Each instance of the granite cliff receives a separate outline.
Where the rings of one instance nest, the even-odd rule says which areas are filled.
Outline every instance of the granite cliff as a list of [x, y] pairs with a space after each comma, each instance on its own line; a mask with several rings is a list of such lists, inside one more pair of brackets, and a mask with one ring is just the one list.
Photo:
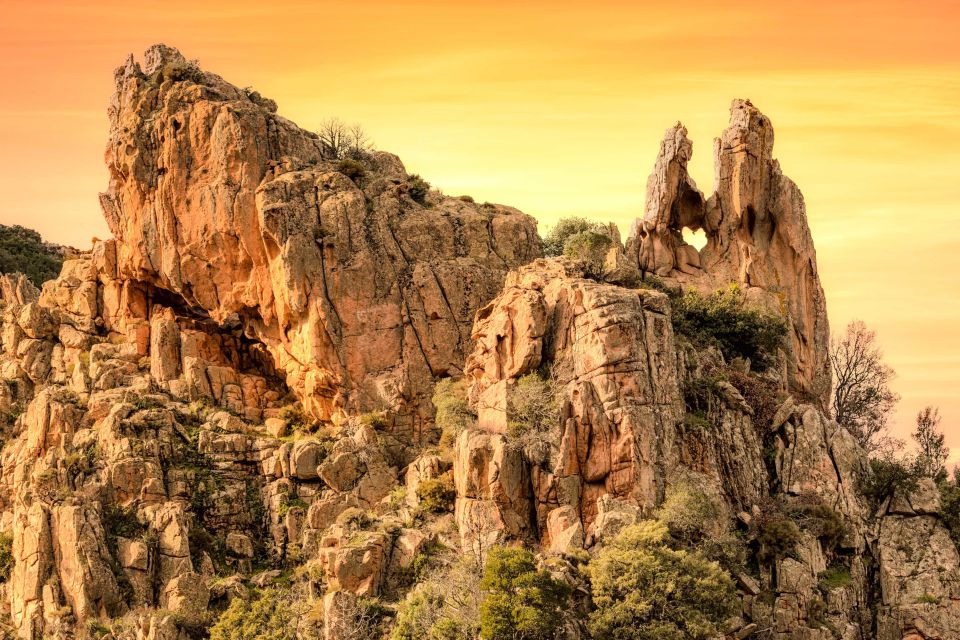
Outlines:
[[[17, 273], [0, 276], [0, 397], [5, 441], [0, 458], [0, 528], [9, 544], [10, 568], [0, 590], [5, 630], [11, 637], [170, 640], [223, 635], [231, 623], [272, 597], [282, 638], [405, 637], [413, 600], [442, 572], [444, 599], [467, 604], [450, 569], [465, 559], [478, 563], [498, 545], [525, 545], [554, 578], [570, 586], [573, 617], [556, 637], [589, 638], [589, 564], [626, 526], [659, 516], [686, 494], [710, 506], [701, 541], [729, 544], [718, 560], [730, 577], [736, 608], [712, 637], [843, 640], [960, 638], [960, 558], [939, 513], [939, 495], [928, 481], [872, 504], [861, 491], [871, 468], [849, 433], [824, 413], [830, 382], [826, 309], [801, 193], [772, 159], [773, 125], [748, 101], [733, 101], [730, 125], [716, 142], [716, 193], [705, 198], [685, 170], [693, 148], [681, 124], [668, 130], [649, 180], [646, 211], [623, 246], [613, 229], [600, 277], [574, 257], [544, 258], [534, 219], [515, 209], [427, 191], [394, 154], [364, 149], [345, 161], [311, 133], [279, 116], [274, 102], [197, 67], [172, 48], [158, 45], [116, 70], [106, 159], [111, 181], [100, 202], [113, 236], [65, 260], [59, 276], [38, 289]], [[782, 320], [786, 335], [770, 366], [725, 356], [675, 330], [677, 288], [705, 293], [736, 282], [744, 304]], [[535, 429], [517, 428], [518, 394], [532, 385], [551, 400]], [[769, 553], [771, 522], [792, 521], [790, 549]], [[708, 244], [700, 251], [683, 241], [682, 229], [704, 229]]]

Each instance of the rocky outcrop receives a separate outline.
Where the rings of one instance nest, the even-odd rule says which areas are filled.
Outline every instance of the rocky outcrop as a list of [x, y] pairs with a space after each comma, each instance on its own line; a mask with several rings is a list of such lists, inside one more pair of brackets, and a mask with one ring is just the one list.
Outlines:
[[[0, 583], [0, 630], [28, 640], [104, 634], [117, 640], [183, 640], [203, 634], [233, 599], [273, 592], [324, 640], [382, 636], [371, 602], [400, 603], [416, 580], [434, 571], [478, 572], [468, 558], [483, 558], [493, 544], [523, 542], [550, 556], [542, 565], [567, 577], [586, 613], [590, 589], [578, 564], [638, 519], [662, 515], [677, 492], [694, 491], [710, 515], [702, 534], [715, 548], [731, 545], [742, 608], [725, 626], [729, 637], [786, 640], [948, 638], [960, 636], [960, 558], [942, 518], [936, 487], [927, 483], [884, 502], [874, 514], [860, 490], [871, 469], [849, 433], [821, 412], [827, 322], [800, 193], [773, 162], [770, 122], [747, 102], [735, 101], [731, 125], [717, 145], [718, 191], [705, 200], [685, 171], [692, 148], [681, 125], [669, 130], [649, 183], [646, 215], [624, 249], [614, 226], [600, 230], [610, 238], [590, 265], [568, 258], [542, 259], [533, 220], [516, 210], [428, 192], [390, 153], [360, 152], [344, 165], [314, 136], [278, 116], [273, 102], [197, 68], [173, 50], [159, 45], [117, 71], [107, 158], [111, 182], [102, 207], [115, 236], [65, 260], [59, 277], [37, 290], [22, 275], [0, 274], [0, 548], [10, 541], [11, 575]], [[640, 282], [639, 271], [702, 290], [739, 281], [753, 304], [768, 305], [790, 319], [792, 330], [783, 371], [762, 374], [675, 336], [670, 296]], [[470, 394], [446, 407], [455, 415], [439, 439], [430, 400], [435, 379], [462, 376]], [[790, 517], [801, 524], [790, 552], [761, 557], [768, 522]], [[517, 429], [515, 399], [531, 383], [546, 402], [545, 422]], [[704, 228], [709, 244], [699, 253], [683, 241], [683, 228]]]
[[[555, 380], [563, 387], [564, 417], [556, 434], [546, 439], [556, 444], [530, 472], [536, 521], [529, 524], [532, 532], [545, 532], [552, 510], [571, 507], [584, 528], [589, 528], [596, 514], [596, 499], [607, 493], [652, 508], [662, 494], [665, 471], [663, 463], [674, 443], [673, 428], [682, 411], [666, 295], [649, 290], [631, 290], [580, 278], [572, 264], [552, 260], [536, 262], [509, 275], [502, 295], [478, 313], [474, 336], [477, 346], [466, 363], [466, 374], [473, 382], [471, 393], [478, 410], [478, 429], [500, 433], [507, 432], [507, 394], [517, 379], [548, 364]], [[472, 436], [466, 431], [457, 447], [462, 468], [477, 469]], [[532, 507], [515, 496], [508, 501], [514, 516], [526, 519]], [[490, 442], [480, 448], [502, 449], [508, 445]], [[505, 476], [501, 462], [497, 482], [505, 487]], [[459, 504], [458, 515], [462, 521], [465, 505]], [[492, 456], [509, 459], [509, 453]], [[487, 494], [497, 493], [488, 485]]]
[[[647, 202], [644, 218], [634, 221], [626, 249], [644, 273], [675, 279], [688, 286], [713, 289], [735, 282], [743, 286], [751, 299], [788, 318], [791, 327], [785, 380], [792, 391], [825, 407], [830, 388], [830, 374], [827, 360], [829, 335], [825, 298], [818, 274], [815, 249], [807, 221], [803, 197], [796, 185], [784, 175], [772, 154], [774, 137], [771, 121], [747, 100], [735, 100], [731, 106], [730, 125], [715, 142], [714, 151], [716, 192], [706, 199], [686, 171], [693, 150], [685, 128], [679, 123], [666, 132], [655, 167], [647, 183]], [[682, 238], [683, 229], [704, 230], [708, 242], [699, 252]]]
[[473, 313], [496, 295], [506, 271], [540, 255], [534, 220], [513, 209], [429, 194], [422, 203], [410, 198], [410, 179], [398, 158], [380, 151], [361, 158], [364, 176], [346, 177], [317, 137], [277, 115], [274, 103], [197, 68], [174, 50], [158, 44], [147, 52], [143, 68], [131, 59], [116, 74], [116, 92], [110, 107], [111, 132], [106, 157], [111, 177], [109, 190], [100, 198], [115, 241], [117, 277], [163, 291], [182, 316], [192, 314], [235, 329], [243, 338], [264, 344], [275, 367], [313, 416], [330, 421], [352, 412], [394, 408], [397, 432], [418, 435], [433, 413], [429, 403], [433, 377], [457, 373], [469, 348]]
[[897, 494], [889, 501], [885, 516], [880, 520], [878, 539], [876, 543], [880, 591], [877, 632], [879, 638], [945, 638], [960, 632], [960, 558], [956, 547], [940, 518], [940, 501], [938, 489], [931, 480], [923, 480], [911, 495]]

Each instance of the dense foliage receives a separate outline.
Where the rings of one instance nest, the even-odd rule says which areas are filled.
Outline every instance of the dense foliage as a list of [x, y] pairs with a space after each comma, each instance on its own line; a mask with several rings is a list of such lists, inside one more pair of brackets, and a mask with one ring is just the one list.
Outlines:
[[270, 588], [258, 592], [249, 599], [234, 598], [230, 604], [210, 630], [210, 640], [288, 640], [293, 638], [296, 625], [296, 616], [288, 591], [278, 588]]
[[585, 275], [590, 278], [599, 279], [603, 274], [606, 256], [613, 242], [608, 235], [594, 231], [583, 231], [566, 238], [563, 249], [563, 255], [577, 260], [583, 265]]
[[589, 626], [594, 640], [632, 640], [636, 638], [655, 638], [662, 640], [707, 639], [718, 635], [720, 625], [740, 608], [735, 586], [729, 575], [698, 552], [672, 549], [668, 544], [668, 529], [664, 523], [657, 521], [644, 521], [623, 531], [610, 544], [602, 549], [590, 566], [590, 575], [596, 609], [590, 616]]
[[0, 224], [0, 273], [22, 272], [38, 288], [46, 281], [55, 278], [59, 274], [63, 261], [61, 249], [45, 244], [38, 232], [19, 226], [8, 226]]
[[736, 284], [704, 296], [692, 289], [681, 293], [672, 291], [672, 320], [675, 331], [691, 340], [697, 346], [716, 346], [728, 361], [738, 357], [748, 359], [756, 371], [764, 371], [775, 363], [776, 355], [783, 344], [787, 329], [785, 321], [778, 316], [747, 305], [741, 290]]
[[525, 549], [506, 547], [496, 547], [489, 552], [480, 587], [485, 594], [481, 606], [481, 639], [486, 640], [553, 640], [563, 623], [567, 600], [570, 594], [570, 588], [553, 578], [548, 572], [538, 569], [535, 556]]
[[590, 232], [597, 235], [602, 234], [605, 229], [604, 225], [594, 222], [582, 217], [567, 217], [561, 219], [551, 228], [543, 239], [544, 255], [549, 256], [563, 256], [568, 239], [578, 234]]

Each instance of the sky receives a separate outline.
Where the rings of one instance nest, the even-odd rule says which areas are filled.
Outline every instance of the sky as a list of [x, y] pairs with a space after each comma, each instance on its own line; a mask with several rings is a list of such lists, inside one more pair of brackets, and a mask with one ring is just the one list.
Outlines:
[[712, 140], [726, 126], [731, 99], [748, 98], [771, 118], [776, 131], [775, 156], [804, 193], [834, 331], [858, 317], [878, 332], [902, 398], [894, 420], [897, 435], [908, 436], [916, 411], [928, 404], [939, 405], [954, 461], [960, 461], [960, 229], [960, 43], [960, 1], [691, 1], [444, 1], [300, 2], [255, 0], [139, 2], [0, 0], [0, 78], [0, 222], [34, 227], [50, 240], [87, 249], [92, 238], [109, 236], [96, 199], [108, 182], [102, 158], [107, 136], [106, 106], [113, 89], [113, 69], [157, 41], [170, 45], [239, 86], [251, 86], [278, 102], [280, 113], [311, 130], [330, 117], [361, 123], [378, 147], [398, 154], [408, 167], [448, 194], [513, 205], [537, 217], [542, 228], [569, 214], [614, 221], [624, 230], [643, 210], [645, 185], [665, 129], [679, 120], [687, 126], [695, 147], [690, 171], [704, 192], [713, 191]]

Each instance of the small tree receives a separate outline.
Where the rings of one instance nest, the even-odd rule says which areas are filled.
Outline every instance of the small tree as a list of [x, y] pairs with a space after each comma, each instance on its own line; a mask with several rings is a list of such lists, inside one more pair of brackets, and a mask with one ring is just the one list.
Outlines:
[[469, 558], [459, 558], [443, 566], [432, 575], [416, 586], [398, 606], [396, 621], [390, 636], [391, 640], [475, 640], [479, 629], [481, 593], [480, 588], [481, 568]]
[[321, 143], [323, 144], [326, 155], [333, 159], [355, 158], [363, 155], [371, 150], [372, 144], [360, 125], [356, 124], [346, 124], [338, 118], [329, 118], [322, 123], [317, 133]]
[[882, 352], [877, 343], [875, 333], [860, 320], [849, 323], [843, 336], [833, 336], [830, 345], [830, 357], [835, 386], [833, 391], [832, 408], [836, 421], [848, 429], [861, 446], [870, 454], [890, 445], [892, 440], [886, 432], [889, 414], [900, 399], [889, 387], [895, 376], [895, 371], [884, 363]]
[[485, 595], [481, 605], [481, 639], [486, 640], [553, 640], [562, 626], [570, 591], [569, 587], [553, 578], [548, 572], [538, 569], [534, 555], [525, 549], [506, 547], [496, 547], [489, 553], [480, 587]]
[[942, 482], [946, 477], [946, 471], [945, 464], [949, 455], [949, 449], [945, 444], [945, 435], [939, 431], [940, 418], [938, 408], [927, 406], [916, 415], [916, 429], [912, 435], [918, 447], [918, 452], [914, 463], [917, 474], [922, 477], [930, 477]]
[[667, 544], [669, 533], [666, 525], [658, 521], [648, 520], [626, 528], [607, 546], [603, 548], [589, 567], [594, 601], [596, 609], [590, 616], [589, 627], [594, 640], [632, 640], [636, 638], [649, 638], [705, 640], [717, 636], [722, 623], [737, 611], [739, 604], [733, 580], [717, 563], [709, 561], [699, 553], [672, 549]]
[[554, 380], [540, 376], [535, 372], [520, 377], [508, 391], [507, 404], [508, 432], [512, 436], [518, 437], [531, 432], [545, 432], [557, 425], [561, 403], [559, 386]]
[[564, 244], [563, 255], [579, 261], [583, 264], [586, 277], [595, 279], [602, 278], [607, 253], [613, 243], [610, 237], [606, 234], [593, 231], [583, 231], [568, 237]]
[[294, 637], [292, 631], [296, 629], [297, 616], [291, 601], [289, 589], [269, 588], [256, 593], [251, 599], [235, 598], [210, 629], [210, 640], [281, 640]]
[[559, 256], [563, 254], [567, 240], [572, 236], [585, 232], [591, 232], [603, 235], [606, 227], [600, 223], [594, 222], [582, 217], [567, 217], [561, 219], [551, 228], [543, 239], [544, 252], [545, 256]]
[[435, 416], [435, 425], [441, 430], [441, 444], [445, 446], [452, 446], [456, 438], [462, 431], [475, 423], [477, 415], [470, 407], [467, 398], [466, 379], [456, 380], [446, 378], [437, 382], [435, 386], [432, 401], [436, 411]]

